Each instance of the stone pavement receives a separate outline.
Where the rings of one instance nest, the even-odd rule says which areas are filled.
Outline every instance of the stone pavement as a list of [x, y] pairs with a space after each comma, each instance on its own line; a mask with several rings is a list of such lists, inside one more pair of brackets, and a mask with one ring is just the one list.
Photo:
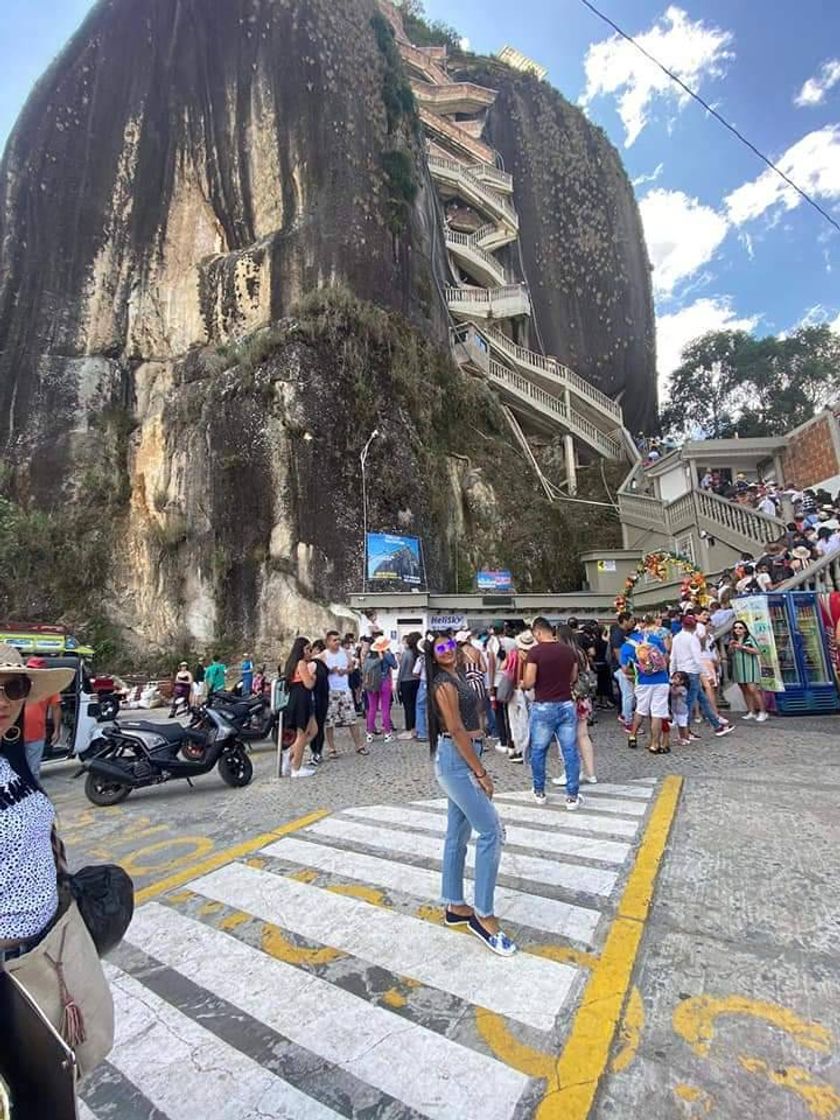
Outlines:
[[[270, 749], [254, 752], [257, 776], [248, 790], [230, 790], [209, 774], [191, 791], [181, 782], [141, 793], [113, 810], [93, 809], [63, 766], [47, 774], [74, 861], [118, 857], [138, 879], [142, 904], [128, 938], [110, 963], [122, 1024], [114, 1055], [85, 1088], [83, 1117], [264, 1116], [559, 1118], [840, 1117], [838, 843], [840, 719], [773, 720], [762, 726], [742, 724], [725, 740], [711, 738], [663, 757], [628, 749], [614, 722], [603, 717], [594, 734], [601, 785], [584, 790], [585, 811], [576, 815], [530, 803], [527, 772], [492, 752], [487, 759], [508, 831], [498, 909], [526, 950], [511, 962], [493, 957], [469, 935], [442, 929], [436, 899], [444, 811], [423, 744], [376, 743], [369, 758], [347, 753], [307, 781], [273, 781]], [[660, 811], [672, 792], [676, 812], [650, 914], [648, 904], [658, 865], [657, 834], [664, 846], [673, 814]]]

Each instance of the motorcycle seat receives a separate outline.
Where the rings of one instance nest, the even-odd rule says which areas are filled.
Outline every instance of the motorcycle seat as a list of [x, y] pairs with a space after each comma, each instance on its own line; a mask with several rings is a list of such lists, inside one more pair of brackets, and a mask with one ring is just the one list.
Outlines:
[[190, 728], [186, 728], [178, 723], [160, 723], [149, 721], [138, 720], [121, 723], [119, 727], [129, 733], [133, 730], [141, 731], [158, 735], [171, 743], [178, 743], [185, 740], [204, 746], [208, 744], [208, 736], [203, 732]]

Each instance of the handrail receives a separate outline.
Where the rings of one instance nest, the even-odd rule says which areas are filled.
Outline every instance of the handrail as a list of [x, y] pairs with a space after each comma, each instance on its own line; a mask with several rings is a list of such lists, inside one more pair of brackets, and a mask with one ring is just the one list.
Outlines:
[[563, 381], [579, 395], [588, 399], [621, 423], [623, 419], [621, 406], [566, 366], [561, 364], [554, 357], [547, 357], [518, 345], [496, 328], [489, 326], [480, 328], [495, 345], [519, 365], [538, 369], [549, 376]]
[[796, 590], [823, 593], [840, 592], [840, 552], [836, 552], [812, 562], [789, 579], [778, 585], [774, 590], [781, 591], [789, 591]]
[[473, 100], [485, 106], [492, 105], [498, 95], [498, 91], [469, 82], [455, 82], [449, 81], [443, 84], [433, 85], [417, 82], [411, 82], [413, 92], [418, 100], [427, 100], [433, 103], [440, 102], [464, 100]]
[[618, 505], [621, 512], [645, 521], [652, 527], [668, 531], [665, 507], [659, 499], [643, 495], [620, 491], [618, 495]]
[[519, 219], [513, 206], [506, 198], [489, 188], [482, 179], [483, 171], [480, 176], [474, 167], [453, 158], [429, 154], [427, 160], [430, 170], [444, 171], [452, 173], [457, 179], [465, 180], [470, 186], [490, 207], [502, 213], [514, 228], [518, 229]]
[[436, 64], [435, 60], [422, 50], [409, 43], [402, 41], [397, 45], [402, 59], [412, 64], [423, 73], [427, 75], [435, 82], [439, 84], [448, 83], [449, 79], [444, 70]]
[[472, 286], [456, 287], [447, 287], [447, 297], [455, 302], [462, 302], [491, 303], [495, 300], [511, 297], [521, 294], [528, 296], [527, 286], [523, 284], [512, 284], [489, 289]]
[[472, 138], [448, 119], [419, 106], [417, 111], [421, 122], [432, 131], [443, 136], [481, 162], [488, 163], [492, 157], [492, 150], [485, 144]]
[[503, 265], [493, 256], [477, 244], [474, 235], [468, 235], [452, 230], [447, 227], [445, 231], [445, 239], [448, 244], [460, 245], [468, 249], [484, 262], [491, 273], [502, 278], [501, 282], [504, 284], [507, 278], [506, 272]]
[[697, 506], [698, 514], [703, 514], [711, 520], [724, 524], [731, 529], [760, 543], [770, 543], [778, 539], [785, 528], [785, 523], [780, 519], [730, 501], [706, 490], [696, 488], [693, 492]]

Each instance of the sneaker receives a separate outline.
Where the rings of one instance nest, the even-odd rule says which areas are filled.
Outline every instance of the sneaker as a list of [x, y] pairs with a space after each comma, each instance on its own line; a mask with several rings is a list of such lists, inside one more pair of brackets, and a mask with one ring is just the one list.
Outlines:
[[384, 734], [383, 739], [384, 742], [388, 742], [392, 741], [394, 737], [391, 732], [389, 732]]
[[694, 723], [697, 724], [702, 724], [703, 721], [702, 716], [698, 716], [694, 718]]
[[567, 781], [565, 773], [555, 778], [551, 779], [553, 785], [560, 786], [565, 786]]
[[515, 764], [524, 764], [524, 758], [522, 752], [515, 752], [509, 756], [509, 761]]
[[701, 741], [701, 736], [690, 730], [689, 735], [689, 741]]
[[733, 725], [729, 724], [723, 724], [717, 728], [714, 733], [716, 737], [722, 737], [734, 731]]
[[536, 803], [540, 805], [545, 805], [547, 800], [546, 795], [544, 791], [533, 790], [533, 797]]
[[444, 911], [444, 925], [454, 927], [469, 924], [471, 919], [472, 915], [464, 915], [456, 914], [446, 907]]
[[374, 734], [370, 733], [366, 733], [366, 742], [369, 744], [373, 743], [374, 739]]
[[469, 919], [469, 929], [492, 951], [498, 955], [505, 956], [511, 956], [517, 952], [517, 946], [501, 930], [496, 934], [491, 934], [486, 931], [475, 915], [474, 916]]
[[745, 721], [752, 720], [756, 718], [752, 711], [749, 711], [740, 718]]
[[585, 776], [585, 781], [589, 784], [597, 784], [598, 780], [596, 775]]
[[768, 720], [769, 716], [766, 711], [762, 711], [757, 715], [755, 717], [756, 722], [764, 722]]
[[565, 805], [568, 811], [576, 811], [583, 803], [583, 798], [579, 795], [576, 797], [567, 797]]
[[312, 776], [317, 772], [314, 768], [306, 766], [302, 766], [297, 770], [291, 770], [290, 775], [291, 778], [300, 778]]
[[497, 742], [494, 749], [498, 752], [504, 754], [508, 754], [509, 750], [508, 745]]
[[627, 746], [632, 749], [636, 749], [638, 746], [638, 739], [636, 735], [628, 735]]
[[319, 767], [322, 763], [322, 757], [319, 755], [312, 755], [310, 758], [309, 764], [314, 767]]
[[397, 735], [397, 740], [402, 741], [406, 741], [414, 739], [415, 737], [414, 733], [409, 731], [405, 731]]

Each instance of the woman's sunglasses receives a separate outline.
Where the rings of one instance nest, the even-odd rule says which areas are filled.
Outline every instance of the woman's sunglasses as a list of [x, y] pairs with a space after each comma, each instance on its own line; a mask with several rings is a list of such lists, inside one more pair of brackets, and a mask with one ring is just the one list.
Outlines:
[[457, 648], [457, 644], [454, 639], [447, 639], [436, 643], [435, 642], [434, 649], [435, 654], [441, 655], [446, 653], [455, 651]]
[[4, 680], [0, 679], [0, 690], [7, 700], [15, 702], [25, 699], [29, 695], [31, 688], [31, 681], [29, 677], [25, 676], [13, 676]]

